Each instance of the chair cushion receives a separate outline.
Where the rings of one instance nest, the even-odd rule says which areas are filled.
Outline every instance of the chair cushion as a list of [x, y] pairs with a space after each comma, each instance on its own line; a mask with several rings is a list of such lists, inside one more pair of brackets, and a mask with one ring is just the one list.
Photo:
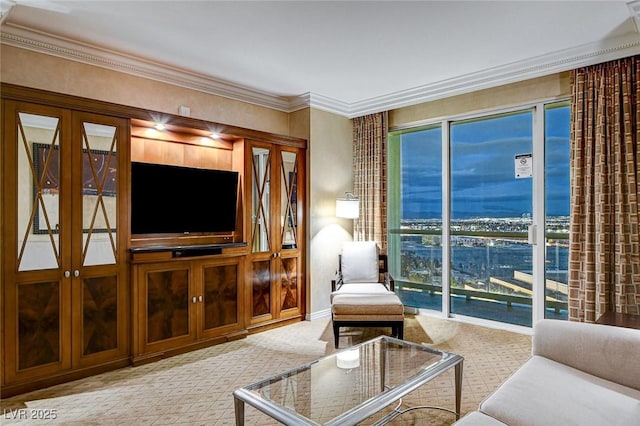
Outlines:
[[332, 308], [332, 313], [334, 320], [340, 319], [343, 320], [392, 320], [403, 319], [404, 315], [404, 308], [402, 303], [397, 295], [390, 293], [391, 294], [369, 295], [360, 295], [362, 296], [343, 294], [338, 295], [333, 299]]
[[367, 283], [361, 282], [357, 283], [343, 284], [339, 289], [331, 293], [331, 302], [336, 295], [347, 294], [365, 295], [376, 294], [395, 294], [389, 291], [382, 283], [374, 282]]
[[341, 260], [341, 270], [344, 283], [370, 283], [379, 281], [379, 274], [378, 251], [377, 244], [375, 241], [359, 242], [346, 242], [343, 246]]

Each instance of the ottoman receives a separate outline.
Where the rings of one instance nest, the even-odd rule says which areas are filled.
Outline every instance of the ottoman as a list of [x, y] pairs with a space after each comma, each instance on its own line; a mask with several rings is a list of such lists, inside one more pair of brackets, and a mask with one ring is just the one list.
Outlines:
[[392, 335], [402, 340], [404, 331], [404, 306], [396, 294], [392, 293], [386, 294], [338, 294], [334, 296], [332, 303], [332, 318], [335, 348], [339, 347], [339, 331], [340, 327], [392, 327]]

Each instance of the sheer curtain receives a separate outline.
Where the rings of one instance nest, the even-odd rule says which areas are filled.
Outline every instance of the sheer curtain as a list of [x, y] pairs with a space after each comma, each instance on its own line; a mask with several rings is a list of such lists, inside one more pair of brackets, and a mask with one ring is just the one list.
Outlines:
[[354, 224], [354, 240], [376, 241], [380, 247], [382, 253], [386, 253], [387, 245], [387, 220], [387, 198], [386, 194], [387, 180], [387, 113], [377, 113], [353, 119], [353, 148], [354, 194], [360, 198], [360, 213]]
[[569, 319], [575, 321], [593, 322], [606, 311], [640, 314], [640, 150], [639, 146], [640, 126], [640, 55], [575, 70], [571, 72], [572, 95], [571, 151], [572, 185], [569, 273]]

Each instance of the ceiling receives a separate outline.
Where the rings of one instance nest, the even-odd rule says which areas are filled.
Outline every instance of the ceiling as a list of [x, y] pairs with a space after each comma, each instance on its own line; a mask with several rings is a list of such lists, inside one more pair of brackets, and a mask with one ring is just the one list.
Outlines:
[[2, 43], [31, 49], [287, 111], [310, 105], [351, 117], [517, 81], [640, 53], [640, 37], [635, 22], [640, 11], [640, 2], [612, 1], [291, 1], [128, 1], [2, 0]]

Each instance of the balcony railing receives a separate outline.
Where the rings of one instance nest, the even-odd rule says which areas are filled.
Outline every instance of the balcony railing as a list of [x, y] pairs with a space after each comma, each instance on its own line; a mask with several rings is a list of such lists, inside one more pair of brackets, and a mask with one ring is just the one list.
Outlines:
[[[532, 250], [527, 243], [527, 233], [513, 228], [523, 224], [505, 224], [504, 229], [463, 230], [451, 228], [451, 275], [448, 279], [452, 301], [477, 301], [480, 315], [497, 316], [509, 323], [508, 315], [500, 314], [501, 305], [509, 309], [516, 305], [520, 307], [520, 318], [512, 320], [523, 322], [522, 318], [527, 316], [522, 309], [531, 308], [533, 295]], [[440, 308], [438, 299], [424, 299], [425, 295], [442, 296], [442, 266], [441, 229], [395, 229], [390, 232], [400, 236], [400, 253], [396, 253], [395, 278], [400, 294], [408, 299], [408, 306]], [[561, 318], [566, 316], [568, 292], [566, 281], [568, 234], [560, 232], [547, 232], [547, 253], [545, 291], [545, 308], [550, 315]], [[473, 304], [452, 304], [452, 312], [459, 311], [466, 314], [475, 312]], [[421, 302], [429, 306], [420, 306]], [[497, 312], [486, 313], [493, 310]]]
[[[531, 307], [532, 303], [532, 296], [525, 296], [468, 289], [451, 288], [451, 296], [463, 296], [466, 300], [479, 299], [505, 303], [507, 308], [511, 307], [513, 303]], [[434, 295], [442, 296], [442, 286], [412, 282], [394, 278], [398, 290], [418, 291]], [[558, 300], [551, 297], [546, 297], [546, 307], [552, 309], [557, 313], [567, 309], [567, 302]]]

